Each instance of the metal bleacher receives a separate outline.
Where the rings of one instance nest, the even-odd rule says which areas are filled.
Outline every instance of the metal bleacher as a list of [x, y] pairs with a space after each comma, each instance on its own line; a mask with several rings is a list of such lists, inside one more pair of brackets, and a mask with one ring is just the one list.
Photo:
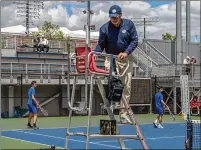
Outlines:
[[[2, 73], [11, 74], [15, 73], [18, 74], [34, 74], [38, 73], [43, 75], [48, 74], [52, 76], [52, 74], [56, 74], [65, 75], [67, 71], [67, 57], [68, 55], [64, 52], [67, 48], [67, 40], [49, 40], [49, 45], [52, 50], [47, 53], [34, 52], [32, 47], [27, 47], [20, 49], [16, 49], [21, 45], [32, 45], [32, 37], [27, 37], [8, 35], [10, 36], [4, 35], [5, 37], [2, 39], [6, 42], [4, 49], [11, 49], [16, 50], [15, 56], [11, 56], [7, 55], [2, 57]], [[133, 70], [134, 70], [133, 77], [151, 77], [155, 76], [159, 77], [170, 76], [179, 76], [185, 74], [185, 70], [181, 69], [186, 67], [183, 65], [175, 65], [163, 54], [150, 43], [149, 42], [139, 43], [139, 47], [137, 48], [133, 54], [134, 59]], [[200, 66], [195, 66], [194, 86], [200, 85]], [[75, 42], [75, 40], [71, 46], [72, 51], [76, 46], [80, 46], [86, 43]], [[103, 67], [103, 63], [104, 59], [100, 59], [102, 60], [97, 60], [97, 66]], [[75, 68], [73, 62], [71, 68], [73, 71]], [[60, 49], [59, 53], [56, 49]], [[38, 78], [42, 76], [38, 75]]]
[[2, 62], [22, 63], [35, 63], [48, 64], [52, 64], [50, 63], [57, 64], [67, 64], [67, 59], [61, 58], [53, 58], [55, 57], [49, 58], [42, 58], [38, 57], [26, 56], [6, 56], [2, 57]]
[[39, 58], [48, 58], [63, 59], [67, 59], [67, 54], [63, 53], [51, 52], [46, 53], [42, 53], [30, 51], [18, 51], [17, 53], [17, 57], [22, 57], [26, 56], [25, 57], [29, 56]]
[[[27, 51], [18, 51], [16, 55], [17, 56], [3, 56], [2, 59], [2, 84], [16, 84], [17, 80], [17, 77], [22, 75], [23, 76], [23, 80], [27, 80], [22, 83], [29, 84], [29, 80], [37, 80], [40, 82], [50, 84], [67, 84], [67, 81], [65, 80], [65, 76], [67, 72], [67, 62], [68, 62], [67, 58], [67, 54], [59, 53], [43, 53]], [[97, 65], [101, 67], [103, 66], [103, 60], [97, 60], [98, 64]], [[74, 71], [75, 69], [75, 65], [72, 59], [71, 70]]]
[[[36, 80], [39, 84], [50, 84], [55, 85], [68, 84], [66, 77], [68, 70], [68, 59], [67, 61], [68, 55], [64, 52], [59, 52], [55, 51], [46, 53], [34, 52], [32, 48], [28, 48], [27, 50], [16, 50], [16, 56], [2, 56], [2, 78], [1, 82], [5, 85], [15, 85], [19, 83], [18, 79], [20, 75], [23, 81], [21, 82], [24, 84], [30, 84], [32, 80]], [[157, 82], [160, 86], [167, 87], [167, 92], [172, 90], [179, 91], [175, 89], [180, 87], [180, 80], [179, 76], [185, 74], [185, 65], [176, 65], [174, 64], [160, 52], [148, 42], [144, 43], [143, 47], [139, 47], [134, 51], [133, 55], [134, 59], [133, 68], [134, 71], [133, 78], [137, 80], [146, 78], [151, 80], [152, 77], [158, 77]], [[195, 65], [195, 73], [192, 79], [188, 80], [190, 81], [189, 87], [195, 87], [200, 89], [193, 90], [199, 95], [198, 90], [201, 91], [200, 86], [200, 65]], [[98, 67], [104, 67], [104, 59], [100, 58], [96, 60]], [[79, 79], [76, 84], [84, 85], [85, 81], [83, 77], [79, 77]], [[74, 71], [75, 69], [75, 63], [72, 59], [71, 64], [71, 70]], [[6, 47], [10, 49], [14, 49], [17, 47], [13, 47], [11, 43], [11, 47]], [[170, 82], [170, 77], [175, 78]], [[72, 46], [72, 52], [75, 47]], [[81, 46], [78, 44], [76, 43], [76, 46]], [[69, 83], [73, 83], [73, 79]], [[72, 53], [69, 55], [71, 56], [74, 54]], [[56, 49], [56, 46], [52, 47]], [[175, 88], [173, 88], [173, 83]], [[64, 42], [67, 43], [67, 41]]]

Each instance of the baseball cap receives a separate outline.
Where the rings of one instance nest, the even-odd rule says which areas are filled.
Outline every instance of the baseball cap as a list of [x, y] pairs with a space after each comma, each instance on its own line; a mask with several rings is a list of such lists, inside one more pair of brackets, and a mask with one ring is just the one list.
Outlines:
[[122, 12], [121, 8], [117, 5], [114, 5], [110, 7], [109, 12], [109, 17], [119, 17], [119, 16]]

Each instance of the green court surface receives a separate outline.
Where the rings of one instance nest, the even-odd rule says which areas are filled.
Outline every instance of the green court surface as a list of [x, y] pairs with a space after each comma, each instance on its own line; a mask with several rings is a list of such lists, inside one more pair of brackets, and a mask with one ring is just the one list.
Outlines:
[[[50, 145], [44, 145], [37, 143], [32, 142], [28, 142], [25, 140], [14, 139], [6, 137], [1, 137], [1, 141], [0, 146], [1, 144], [1, 149], [37, 149], [41, 148], [50, 147]], [[39, 117], [38, 120], [38, 126], [41, 128], [59, 128], [63, 127], [66, 128], [67, 126], [67, 121], [68, 121], [67, 117]], [[27, 123], [27, 118], [12, 118], [10, 119], [1, 119], [0, 125], [1, 129], [2, 130], [6, 130], [23, 129], [27, 129], [26, 125]], [[136, 115], [136, 118], [139, 124], [152, 124], [152, 123], [156, 116], [155, 114], [143, 114], [139, 115]], [[72, 118], [72, 127], [85, 126], [87, 125], [87, 117], [85, 116], [77, 116]], [[92, 119], [92, 126], [96, 126], [99, 125], [100, 119], [108, 119], [108, 116], [93, 116]], [[168, 123], [172, 121], [169, 115], [164, 115], [164, 122]], [[178, 116], [174, 116], [176, 117], [176, 121], [174, 122], [183, 122], [180, 115]], [[192, 119], [199, 119], [199, 117], [194, 116], [196, 117], [192, 117]], [[51, 144], [54, 145], [54, 143]]]

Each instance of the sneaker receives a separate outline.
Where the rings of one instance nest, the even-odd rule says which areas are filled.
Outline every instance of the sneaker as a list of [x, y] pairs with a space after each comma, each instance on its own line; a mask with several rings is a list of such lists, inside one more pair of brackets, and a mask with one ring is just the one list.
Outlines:
[[39, 129], [39, 127], [35, 125], [33, 127], [34, 131], [35, 130]]
[[33, 128], [33, 127], [29, 122], [27, 125], [28, 128]]
[[124, 124], [129, 123], [131, 124], [132, 123], [128, 115], [124, 114], [121, 114], [120, 117], [120, 122]]
[[53, 146], [55, 145], [51, 146], [50, 150], [51, 148], [51, 150], [55, 150], [55, 146]]
[[164, 127], [160, 124], [159, 123], [158, 128], [162, 128]]
[[158, 127], [157, 123], [153, 122], [154, 127], [157, 128]]

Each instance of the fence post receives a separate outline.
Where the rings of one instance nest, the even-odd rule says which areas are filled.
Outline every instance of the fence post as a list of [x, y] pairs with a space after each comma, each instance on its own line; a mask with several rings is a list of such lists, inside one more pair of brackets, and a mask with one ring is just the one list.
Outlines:
[[21, 107], [23, 107], [23, 77], [22, 73], [20, 78], [21, 90]]

